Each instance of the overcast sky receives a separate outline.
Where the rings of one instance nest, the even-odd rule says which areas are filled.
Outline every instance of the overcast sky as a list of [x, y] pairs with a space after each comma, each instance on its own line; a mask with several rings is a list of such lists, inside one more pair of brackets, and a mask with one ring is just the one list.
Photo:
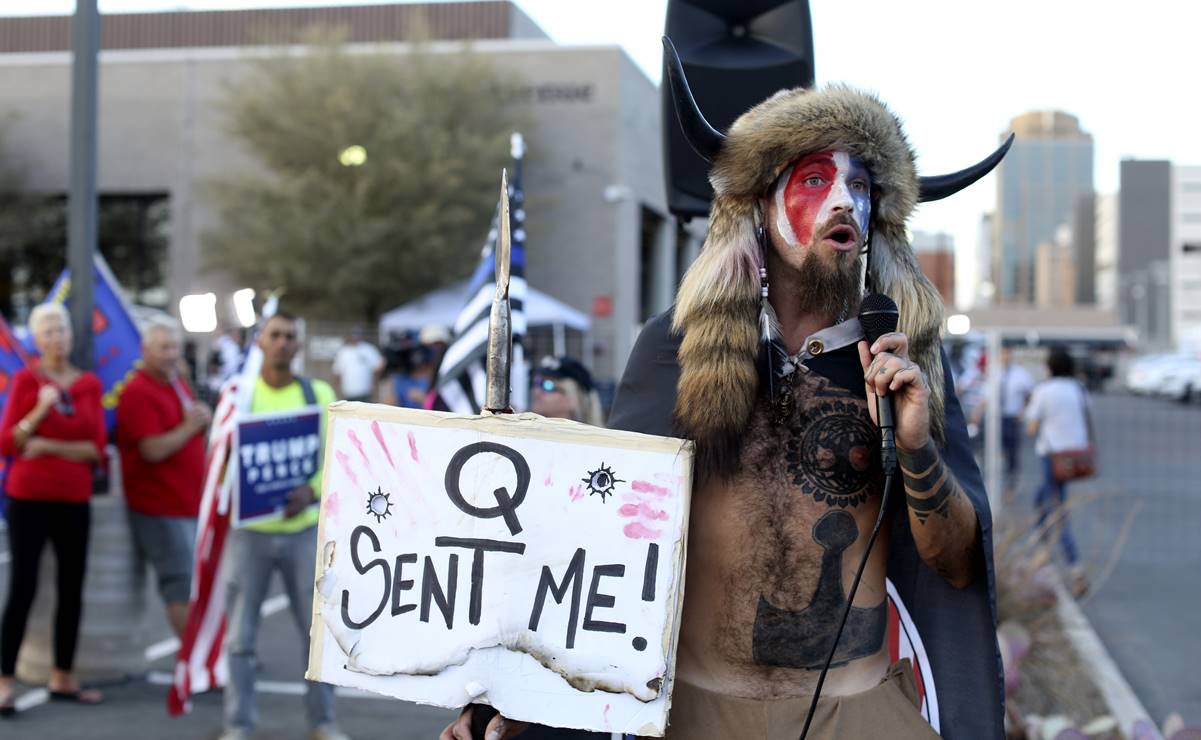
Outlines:
[[[810, 0], [818, 82], [840, 81], [876, 91], [904, 120], [923, 173], [935, 174], [958, 169], [994, 149], [1012, 116], [1031, 110], [1059, 109], [1079, 116], [1083, 128], [1094, 136], [1096, 189], [1112, 193], [1117, 187], [1119, 161], [1124, 158], [1167, 158], [1181, 164], [1201, 164], [1201, 97], [1194, 93], [1192, 71], [1198, 69], [1196, 33], [1201, 3], [1146, 0], [1134, 4], [1073, 0], [857, 0]], [[652, 79], [658, 81], [665, 0], [515, 0], [556, 41], [563, 44], [620, 44]], [[995, 180], [990, 177], [949, 200], [924, 206], [912, 222], [916, 229], [950, 231], [963, 258], [974, 251], [980, 217], [995, 201]], [[351, 3], [323, 0], [100, 0], [101, 12], [368, 4], [370, 0]], [[0, 15], [73, 13], [74, 0], [0, 0]]]

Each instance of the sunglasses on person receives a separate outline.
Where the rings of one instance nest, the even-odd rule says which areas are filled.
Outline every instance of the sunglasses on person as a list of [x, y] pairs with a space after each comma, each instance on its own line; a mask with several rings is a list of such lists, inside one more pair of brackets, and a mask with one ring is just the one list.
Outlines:
[[561, 384], [552, 379], [546, 378], [535, 381], [535, 387], [540, 389], [546, 393], [563, 392], [564, 388]]

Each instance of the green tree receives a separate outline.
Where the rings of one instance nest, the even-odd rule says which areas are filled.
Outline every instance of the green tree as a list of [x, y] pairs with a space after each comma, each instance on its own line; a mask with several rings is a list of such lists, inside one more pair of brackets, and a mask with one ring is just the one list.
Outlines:
[[230, 134], [262, 165], [258, 173], [230, 175], [209, 183], [207, 190], [219, 209], [219, 226], [204, 236], [207, 264], [233, 274], [243, 284], [267, 289], [284, 288], [288, 302], [320, 317], [374, 321], [382, 311], [468, 273], [476, 260], [499, 193], [500, 170], [508, 160], [508, 137], [523, 121], [506, 102], [500, 78], [473, 51], [436, 52], [418, 43], [404, 54], [352, 54], [333, 41], [310, 44], [306, 54], [273, 56], [256, 62], [250, 74], [229, 86], [222, 101]]

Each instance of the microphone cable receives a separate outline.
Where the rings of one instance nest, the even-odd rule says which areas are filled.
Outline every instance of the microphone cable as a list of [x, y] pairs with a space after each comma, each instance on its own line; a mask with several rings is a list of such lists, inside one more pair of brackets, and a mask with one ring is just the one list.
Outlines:
[[831, 647], [815, 687], [813, 696], [799, 740], [805, 740], [809, 731], [826, 677], [837, 649], [838, 643], [844, 629], [865, 568], [882, 525], [888, 505], [895, 471], [895, 459], [892, 469], [885, 469], [884, 487], [879, 512], [868, 540], [867, 546], [859, 564]]

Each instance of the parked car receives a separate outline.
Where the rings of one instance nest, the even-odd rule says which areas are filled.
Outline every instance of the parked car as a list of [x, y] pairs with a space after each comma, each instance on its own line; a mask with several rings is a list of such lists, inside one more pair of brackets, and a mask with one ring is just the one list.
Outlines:
[[1155, 391], [1156, 395], [1173, 399], [1185, 403], [1190, 402], [1195, 396], [1201, 399], [1201, 359], [1192, 358], [1177, 364], [1173, 364], [1163, 371], [1159, 384]]
[[1190, 363], [1196, 362], [1195, 358], [1178, 354], [1160, 354], [1145, 356], [1134, 361], [1128, 369], [1125, 378], [1125, 386], [1129, 392], [1142, 395], [1157, 395], [1166, 375], [1178, 369], [1182, 369]]

